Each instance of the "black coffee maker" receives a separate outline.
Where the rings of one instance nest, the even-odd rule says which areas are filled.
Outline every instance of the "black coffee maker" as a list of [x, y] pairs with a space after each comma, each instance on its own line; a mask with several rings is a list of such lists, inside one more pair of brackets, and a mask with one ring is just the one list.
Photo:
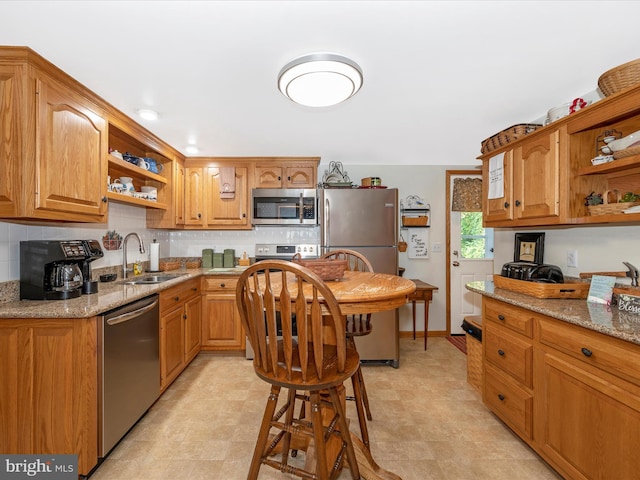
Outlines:
[[97, 293], [97, 282], [91, 282], [91, 262], [104, 256], [98, 240], [69, 240], [67, 241], [20, 241], [20, 298], [35, 300], [61, 300], [79, 297], [83, 293]]

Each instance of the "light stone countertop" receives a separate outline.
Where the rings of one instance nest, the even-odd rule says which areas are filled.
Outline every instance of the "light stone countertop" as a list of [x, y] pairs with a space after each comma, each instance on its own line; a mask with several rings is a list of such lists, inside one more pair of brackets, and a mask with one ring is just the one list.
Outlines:
[[0, 318], [85, 318], [97, 315], [150, 295], [175, 286], [189, 279], [206, 275], [239, 276], [244, 269], [243, 267], [230, 269], [207, 269], [203, 268], [162, 272], [168, 274], [185, 274], [179, 277], [158, 284], [144, 285], [132, 285], [122, 284], [122, 278], [112, 282], [98, 282], [98, 293], [67, 300], [19, 300], [0, 303]]
[[489, 281], [478, 281], [465, 284], [468, 290], [520, 307], [557, 319], [640, 345], [640, 315], [619, 311], [616, 306], [610, 306], [588, 302], [584, 299], [542, 299], [500, 288], [495, 287], [494, 283]]

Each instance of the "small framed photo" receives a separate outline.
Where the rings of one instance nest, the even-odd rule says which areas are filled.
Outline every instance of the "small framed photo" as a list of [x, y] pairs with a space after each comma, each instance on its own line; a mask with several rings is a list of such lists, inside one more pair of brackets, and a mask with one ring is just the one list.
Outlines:
[[544, 242], [545, 232], [537, 232], [535, 233], [515, 233], [514, 260], [516, 262], [530, 262], [538, 264], [543, 264], [544, 246]]

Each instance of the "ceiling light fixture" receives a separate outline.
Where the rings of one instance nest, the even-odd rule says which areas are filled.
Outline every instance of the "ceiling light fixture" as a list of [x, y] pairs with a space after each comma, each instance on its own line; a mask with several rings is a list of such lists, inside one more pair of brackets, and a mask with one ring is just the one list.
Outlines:
[[194, 145], [187, 145], [185, 149], [186, 153], [191, 154], [197, 154], [199, 151], [198, 147]]
[[280, 72], [278, 76], [278, 87], [282, 93], [296, 103], [306, 106], [315, 107], [324, 107], [339, 104], [357, 93], [361, 87], [363, 82], [362, 70], [355, 62], [341, 55], [330, 53], [314, 53], [299, 57], [288, 63]]
[[156, 111], [149, 109], [138, 109], [137, 112], [140, 117], [147, 120], [154, 120], [158, 119], [159, 115]]

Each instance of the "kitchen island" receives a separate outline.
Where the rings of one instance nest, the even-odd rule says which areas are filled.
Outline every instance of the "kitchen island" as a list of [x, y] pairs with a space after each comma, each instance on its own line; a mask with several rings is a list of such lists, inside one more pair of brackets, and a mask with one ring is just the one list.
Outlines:
[[640, 316], [618, 311], [616, 307], [590, 303], [583, 299], [541, 299], [495, 287], [494, 282], [471, 282], [465, 287], [483, 296], [483, 401], [491, 411], [567, 479], [592, 479], [635, 478], [640, 470], [640, 459], [636, 453], [640, 445]]

